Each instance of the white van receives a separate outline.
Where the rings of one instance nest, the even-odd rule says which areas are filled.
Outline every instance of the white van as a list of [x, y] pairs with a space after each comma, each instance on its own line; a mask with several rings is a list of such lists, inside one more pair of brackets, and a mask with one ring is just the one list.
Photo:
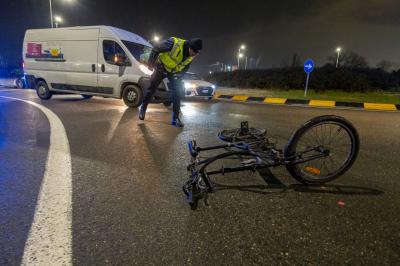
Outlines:
[[[27, 30], [25, 34], [23, 49], [25, 79], [29, 88], [36, 89], [38, 95], [42, 100], [50, 99], [53, 94], [61, 94], [70, 93], [81, 94], [85, 99], [94, 96], [99, 96], [123, 99], [126, 105], [130, 107], [136, 107], [141, 104], [144, 94], [144, 90], [147, 88], [151, 72], [146, 66], [152, 47], [150, 43], [141, 37], [125, 30], [107, 26], [91, 26], [89, 27], [80, 27], [49, 29]], [[156, 94], [155, 99], [161, 102], [165, 99], [169, 99], [168, 90], [163, 82]]]

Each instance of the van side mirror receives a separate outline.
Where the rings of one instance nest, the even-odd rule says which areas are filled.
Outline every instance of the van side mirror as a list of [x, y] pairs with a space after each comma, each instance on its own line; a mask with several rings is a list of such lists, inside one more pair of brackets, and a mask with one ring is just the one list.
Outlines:
[[129, 60], [126, 55], [119, 54], [115, 54], [114, 57], [114, 64], [118, 66], [126, 66], [130, 65]]

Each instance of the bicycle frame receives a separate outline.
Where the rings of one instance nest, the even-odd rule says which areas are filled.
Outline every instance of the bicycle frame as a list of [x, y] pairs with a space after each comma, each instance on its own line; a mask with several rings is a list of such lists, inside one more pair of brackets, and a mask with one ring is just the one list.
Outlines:
[[[218, 134], [219, 140], [225, 141], [223, 145], [204, 147], [198, 147], [195, 141], [189, 141], [188, 146], [191, 157], [191, 162], [186, 169], [192, 173], [183, 186], [183, 190], [192, 209], [196, 209], [199, 201], [202, 197], [207, 204], [208, 193], [214, 191], [210, 176], [222, 174], [246, 171], [255, 171], [278, 166], [285, 166], [289, 174], [298, 181], [306, 185], [323, 184], [334, 180], [349, 170], [357, 157], [359, 149], [359, 139], [357, 131], [351, 123], [344, 118], [330, 115], [316, 117], [306, 122], [293, 133], [284, 149], [276, 149], [276, 141], [272, 138], [267, 138], [267, 129], [252, 128], [247, 121], [241, 122], [240, 128], [222, 130]], [[345, 132], [344, 137], [347, 141], [345, 145], [348, 153], [338, 157], [340, 165], [329, 169], [325, 162], [328, 157], [331, 166], [337, 152], [335, 145], [329, 145], [338, 135], [331, 136], [332, 128], [328, 126], [329, 134], [319, 136], [314, 132], [318, 141], [310, 146], [308, 141], [304, 142], [303, 136], [315, 128], [326, 131], [326, 125], [335, 125], [336, 132]], [[220, 169], [208, 167], [219, 160], [225, 161], [229, 159], [238, 160], [238, 165], [234, 167], [226, 167], [222, 165]], [[200, 152], [221, 150], [220, 154], [203, 158]], [[306, 163], [320, 159], [320, 167], [315, 167], [313, 163]], [[324, 145], [325, 138], [328, 144]]]
[[[191, 172], [192, 176], [196, 178], [202, 177], [207, 187], [208, 192], [213, 192], [214, 189], [208, 176], [214, 175], [246, 171], [255, 171], [261, 169], [285, 165], [302, 163], [325, 157], [329, 155], [329, 151], [320, 146], [307, 149], [292, 156], [285, 156], [283, 151], [272, 148], [257, 151], [251, 147], [256, 146], [262, 142], [256, 141], [252, 143], [239, 142], [233, 143], [227, 143], [222, 145], [205, 147], [198, 147], [195, 141], [189, 141], [188, 146], [192, 159], [192, 163], [188, 165], [187, 169]], [[245, 156], [251, 158], [246, 162], [242, 162], [243, 166], [235, 167], [223, 167], [219, 170], [210, 171], [206, 171], [206, 167], [217, 161], [231, 157], [239, 157], [236, 159], [241, 160], [240, 156]], [[221, 149], [225, 149], [227, 151], [218, 155], [201, 160], [200, 157], [200, 152], [205, 151], [218, 150]], [[304, 155], [313, 151], [321, 152], [320, 154], [304, 157]]]

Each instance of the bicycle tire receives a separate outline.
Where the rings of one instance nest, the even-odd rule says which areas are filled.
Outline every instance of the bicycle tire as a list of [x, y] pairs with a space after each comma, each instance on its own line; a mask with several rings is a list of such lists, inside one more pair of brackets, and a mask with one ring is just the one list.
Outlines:
[[[350, 149], [346, 159], [337, 170], [330, 173], [325, 176], [321, 176], [321, 169], [302, 168], [302, 165], [307, 165], [308, 162], [304, 164], [296, 164], [294, 163], [286, 165], [287, 170], [295, 179], [304, 184], [321, 184], [329, 182], [337, 178], [342, 175], [350, 169], [358, 156], [360, 143], [359, 136], [357, 131], [351, 122], [342, 117], [331, 115], [326, 116], [321, 116], [313, 118], [304, 124], [297, 130], [294, 133], [290, 139], [285, 149], [285, 157], [287, 158], [296, 155], [300, 141], [306, 138], [306, 134], [318, 126], [323, 125], [334, 125], [338, 127], [337, 132], [341, 132], [343, 128], [348, 135], [350, 142]], [[328, 144], [331, 146], [332, 139]], [[325, 158], [330, 158], [331, 154]], [[325, 167], [329, 170], [327, 166]]]

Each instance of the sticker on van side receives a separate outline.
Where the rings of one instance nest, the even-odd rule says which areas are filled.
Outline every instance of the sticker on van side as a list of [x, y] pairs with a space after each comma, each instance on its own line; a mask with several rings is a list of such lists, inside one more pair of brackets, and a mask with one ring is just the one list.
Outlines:
[[63, 52], [61, 47], [57, 47], [45, 46], [39, 43], [28, 43], [27, 45], [27, 49], [26, 58], [30, 58], [35, 59], [38, 61], [50, 61], [63, 62], [65, 61]]

